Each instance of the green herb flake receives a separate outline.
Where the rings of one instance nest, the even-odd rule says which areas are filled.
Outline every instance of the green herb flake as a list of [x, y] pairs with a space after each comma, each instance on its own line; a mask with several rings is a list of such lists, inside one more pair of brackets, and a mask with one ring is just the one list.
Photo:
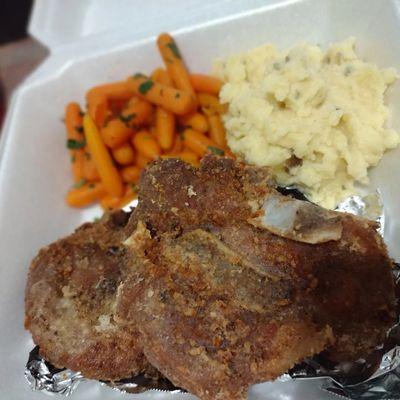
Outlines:
[[145, 78], [147, 78], [145, 77], [147, 76], [142, 73], [135, 73], [133, 76], [134, 79]]
[[78, 189], [85, 185], [86, 181], [87, 180], [83, 178], [72, 186], [76, 189]]
[[282, 66], [280, 63], [276, 62], [273, 64], [273, 68], [276, 70], [281, 70]]
[[353, 67], [351, 65], [347, 65], [344, 70], [344, 76], [346, 76], [350, 75], [353, 71]]
[[153, 87], [154, 83], [152, 80], [148, 80], [140, 84], [138, 89], [140, 93], [144, 95], [145, 94]]
[[138, 193], [138, 188], [136, 184], [135, 183], [131, 183], [131, 188], [134, 193]]
[[68, 139], [66, 145], [68, 149], [73, 150], [77, 150], [82, 148], [85, 147], [86, 143], [86, 140], [78, 141], [74, 139]]
[[71, 163], [74, 163], [76, 160], [76, 158], [74, 154], [73, 157], [72, 155], [70, 159]]
[[120, 120], [126, 124], [132, 121], [136, 116], [135, 112], [130, 114], [126, 115], [121, 114], [119, 117]]
[[93, 220], [93, 222], [97, 222], [100, 221], [101, 218], [99, 217], [95, 217]]
[[208, 146], [208, 150], [214, 154], [220, 156], [224, 156], [225, 154], [224, 150], [223, 150], [219, 148], [217, 148], [213, 146]]
[[175, 43], [171, 42], [166, 45], [171, 50], [173, 54], [176, 58], [181, 59], [181, 55], [178, 48]]
[[76, 126], [75, 129], [78, 133], [83, 134], [84, 132], [83, 126]]
[[177, 92], [176, 91], [175, 98], [180, 98], [180, 94], [181, 93]]

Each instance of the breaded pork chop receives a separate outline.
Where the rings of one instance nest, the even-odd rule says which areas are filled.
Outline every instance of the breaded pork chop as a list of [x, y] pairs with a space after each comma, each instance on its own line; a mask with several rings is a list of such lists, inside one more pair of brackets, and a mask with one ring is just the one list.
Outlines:
[[138, 344], [136, 331], [132, 329], [120, 329], [114, 320], [116, 293], [123, 276], [123, 269], [127, 261], [125, 252], [121, 243], [124, 239], [124, 228], [130, 214], [122, 212], [107, 215], [97, 222], [84, 224], [71, 235], [42, 249], [31, 264], [26, 289], [26, 328], [30, 330], [34, 341], [40, 348], [40, 354], [57, 367], [66, 367], [76, 371], [81, 371], [85, 377], [104, 380], [112, 380], [129, 377], [144, 370], [148, 365]]
[[[132, 233], [139, 219], [144, 222], [153, 235], [160, 235], [166, 232], [178, 234], [199, 227], [217, 234], [221, 241], [232, 250], [246, 256], [256, 268], [284, 278], [290, 270], [303, 275], [309, 274], [315, 288], [312, 301], [318, 320], [331, 325], [336, 333], [336, 345], [330, 349], [331, 357], [338, 361], [355, 359], [370, 351], [383, 340], [385, 333], [395, 320], [395, 301], [392, 261], [388, 256], [385, 244], [376, 231], [376, 223], [348, 214], [328, 211], [309, 203], [282, 196], [271, 187], [271, 177], [268, 169], [242, 165], [230, 159], [210, 156], [204, 158], [198, 170], [178, 160], [167, 160], [154, 163], [148, 168], [141, 181], [138, 207], [132, 215], [127, 227]], [[287, 223], [294, 220], [294, 227]], [[279, 225], [288, 229], [278, 229]]]
[[266, 185], [269, 179], [268, 170], [243, 166], [231, 160], [208, 157], [197, 170], [175, 159], [153, 163], [142, 178], [138, 206], [130, 220], [128, 230], [133, 234], [128, 241], [135, 263], [142, 258], [122, 287], [118, 307], [122, 319], [137, 326], [141, 334], [140, 341], [150, 362], [175, 384], [191, 391], [204, 399], [243, 398], [249, 384], [275, 378], [301, 359], [327, 349], [333, 361], [354, 360], [366, 354], [383, 341], [386, 332], [395, 322], [394, 282], [391, 272], [392, 263], [373, 223], [350, 215], [325, 211], [314, 205], [284, 198]]
[[145, 257], [132, 269], [133, 273], [121, 288], [118, 311], [129, 322], [137, 326], [141, 334], [140, 341], [148, 361], [176, 385], [184, 388], [203, 399], [245, 399], [249, 384], [276, 378], [305, 357], [320, 352], [331, 343], [333, 336], [329, 326], [313, 322], [306, 307], [292, 304], [297, 291], [307, 287], [307, 278], [300, 276], [298, 280], [281, 279], [249, 262], [245, 255], [229, 248], [214, 234], [201, 229], [196, 229], [176, 237], [165, 234], [157, 240], [149, 240], [150, 234], [140, 222], [138, 228], [129, 242], [137, 261], [140, 250]]

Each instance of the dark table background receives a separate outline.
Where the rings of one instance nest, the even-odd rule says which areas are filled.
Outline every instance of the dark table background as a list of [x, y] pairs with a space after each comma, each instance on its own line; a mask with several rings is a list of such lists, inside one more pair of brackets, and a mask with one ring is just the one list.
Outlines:
[[9, 99], [13, 91], [22, 81], [46, 56], [48, 52], [45, 48], [33, 39], [28, 37], [27, 30], [29, 19], [34, 0], [0, 0], [0, 129], [2, 123]]

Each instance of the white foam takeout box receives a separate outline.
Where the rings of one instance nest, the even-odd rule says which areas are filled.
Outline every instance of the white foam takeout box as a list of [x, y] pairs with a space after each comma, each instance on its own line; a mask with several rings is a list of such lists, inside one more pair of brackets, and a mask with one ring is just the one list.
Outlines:
[[[43, 393], [31, 392], [24, 378], [24, 367], [33, 344], [29, 333], [24, 330], [24, 289], [29, 263], [40, 247], [70, 232], [81, 223], [101, 214], [101, 210], [96, 207], [80, 210], [68, 208], [62, 200], [71, 182], [68, 152], [65, 147], [65, 136], [62, 118], [65, 104], [72, 99], [84, 103], [84, 92], [91, 86], [108, 81], [119, 80], [138, 71], [148, 72], [162, 63], [155, 45], [155, 36], [162, 30], [170, 30], [176, 39], [191, 71], [209, 72], [213, 59], [269, 42], [285, 47], [301, 41], [325, 45], [350, 36], [356, 36], [358, 52], [363, 58], [382, 67], [393, 66], [400, 70], [400, 1], [357, 0], [239, 1], [218, 1], [204, 2], [210, 8], [201, 13], [197, 10], [203, 2], [193, 1], [194, 11], [181, 14], [166, 13], [166, 3], [162, 2], [165, 13], [144, 18], [144, 26], [137, 25], [140, 19], [136, 14], [131, 27], [126, 16], [116, 30], [107, 24], [106, 12], [99, 27], [92, 18], [100, 11], [93, 9], [93, 2], [82, 1], [87, 7], [79, 8], [85, 17], [72, 26], [73, 35], [62, 34], [45, 36], [39, 28], [37, 11], [34, 15], [32, 32], [51, 48], [51, 55], [14, 95], [4, 126], [0, 148], [0, 324], [0, 399], [45, 399]], [[393, 257], [400, 261], [400, 170], [400, 148], [386, 154], [380, 164], [371, 171], [371, 186], [381, 191], [386, 219], [384, 236]], [[259, 384], [252, 387], [249, 393], [250, 399], [334, 399], [338, 397], [321, 390], [318, 381], [298, 381]], [[71, 399], [179, 399], [194, 398], [190, 395], [150, 392], [139, 395], [125, 395], [93, 382], [85, 382], [72, 394]], [[387, 97], [392, 113], [390, 125], [400, 131], [400, 82], [389, 90]], [[41, 21], [54, 24], [54, 8], [46, 8], [48, 19]], [[154, 14], [157, 9], [154, 1], [148, 1], [147, 9]], [[83, 29], [85, 19], [91, 18], [91, 28]], [[68, 27], [62, 15], [57, 15], [63, 28]], [[49, 7], [62, 2], [44, 1]], [[179, 10], [179, 2], [174, 1], [175, 10]], [[92, 14], [88, 16], [87, 8], [92, 6]], [[99, 0], [105, 7], [111, 3]]]

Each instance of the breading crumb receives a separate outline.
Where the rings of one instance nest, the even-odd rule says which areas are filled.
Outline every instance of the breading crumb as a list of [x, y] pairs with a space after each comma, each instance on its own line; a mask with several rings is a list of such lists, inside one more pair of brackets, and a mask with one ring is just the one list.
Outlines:
[[194, 190], [192, 185], [189, 185], [187, 191], [187, 193], [189, 197], [196, 196], [197, 194]]

